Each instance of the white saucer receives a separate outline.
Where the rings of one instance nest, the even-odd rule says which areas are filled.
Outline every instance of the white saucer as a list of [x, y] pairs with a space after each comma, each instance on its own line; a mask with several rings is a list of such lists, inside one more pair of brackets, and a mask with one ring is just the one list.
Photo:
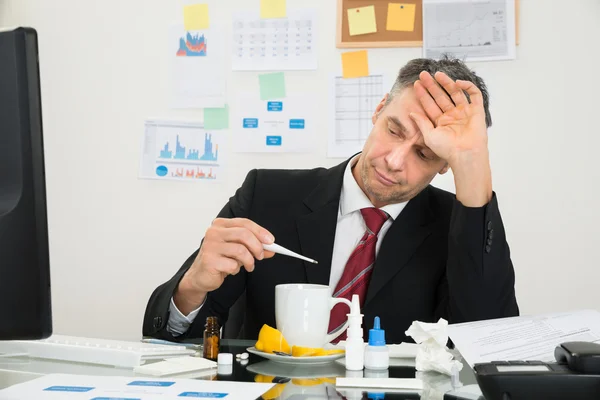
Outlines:
[[248, 365], [245, 369], [256, 374], [271, 376], [284, 377], [294, 379], [309, 379], [326, 378], [344, 376], [346, 371], [345, 367], [336, 362], [318, 365], [314, 365], [282, 364], [268, 360]]
[[296, 365], [318, 365], [327, 364], [344, 357], [345, 353], [334, 354], [330, 355], [320, 356], [295, 357], [291, 356], [284, 356], [270, 353], [266, 353], [258, 350], [254, 347], [246, 348], [248, 352], [262, 357], [275, 362], [283, 364]]

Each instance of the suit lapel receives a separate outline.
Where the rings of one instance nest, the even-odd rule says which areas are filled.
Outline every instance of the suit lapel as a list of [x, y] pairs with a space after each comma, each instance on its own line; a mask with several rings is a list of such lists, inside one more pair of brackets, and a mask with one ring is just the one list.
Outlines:
[[302, 254], [319, 262], [319, 264], [304, 262], [308, 283], [328, 285], [330, 276], [333, 247], [335, 237], [341, 190], [345, 168], [349, 160], [326, 171], [320, 183], [304, 201], [310, 212], [297, 219], [297, 227]]
[[379, 250], [369, 285], [365, 304], [371, 301], [384, 286], [396, 274], [406, 265], [421, 244], [432, 231], [428, 225], [433, 216], [429, 206], [429, 188], [427, 188], [409, 202], [405, 208], [396, 219], [386, 234]]

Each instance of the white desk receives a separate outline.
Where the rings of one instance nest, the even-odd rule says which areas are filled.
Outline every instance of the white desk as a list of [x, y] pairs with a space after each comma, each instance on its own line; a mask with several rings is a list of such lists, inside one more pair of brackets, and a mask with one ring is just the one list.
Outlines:
[[55, 361], [32, 359], [25, 357], [2, 357], [0, 360], [0, 389], [19, 383], [27, 381], [51, 373], [60, 373], [86, 375], [125, 376], [135, 376], [132, 369], [98, 366], [94, 365]]
[[[60, 373], [80, 375], [119, 376], [144, 376], [134, 373], [132, 369], [103, 366], [99, 366], [88, 364], [32, 359], [25, 357], [16, 357], [12, 358], [0, 358], [0, 389], [19, 383], [34, 379], [43, 375], [53, 373]], [[448, 399], [463, 399], [476, 400], [480, 399], [481, 393], [475, 383], [475, 379], [472, 372], [466, 366], [461, 373], [461, 380], [466, 386], [455, 391], [445, 392]], [[234, 361], [234, 373], [229, 380], [236, 380], [249, 382], [254, 380], [254, 373], [249, 372], [245, 367]], [[215, 370], [199, 372], [194, 376], [177, 376], [177, 378], [191, 378], [210, 379], [215, 376]], [[237, 346], [233, 343], [224, 345], [223, 352], [238, 353], [245, 350], [245, 345]], [[432, 381], [442, 380], [447, 379], [442, 376], [434, 376]], [[250, 361], [249, 365], [255, 362], [265, 362], [265, 360], [258, 358]], [[390, 367], [390, 372], [394, 369], [399, 367]]]

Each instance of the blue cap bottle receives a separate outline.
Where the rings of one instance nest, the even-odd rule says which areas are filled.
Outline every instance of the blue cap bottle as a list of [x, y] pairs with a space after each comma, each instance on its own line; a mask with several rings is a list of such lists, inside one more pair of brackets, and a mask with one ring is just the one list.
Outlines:
[[385, 331], [380, 328], [380, 319], [377, 315], [374, 319], [374, 324], [373, 328], [369, 330], [369, 342], [368, 342], [370, 346], [386, 346], [385, 335]]
[[368, 344], [365, 348], [364, 364], [366, 369], [379, 370], [389, 368], [389, 351], [386, 345], [385, 336], [385, 331], [380, 326], [380, 319], [377, 315], [374, 319], [374, 324], [373, 328], [369, 330], [369, 337]]

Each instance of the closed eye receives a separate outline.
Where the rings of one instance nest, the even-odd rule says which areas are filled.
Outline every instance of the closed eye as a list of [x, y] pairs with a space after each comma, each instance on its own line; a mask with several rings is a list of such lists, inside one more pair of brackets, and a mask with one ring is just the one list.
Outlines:
[[418, 150], [417, 152], [420, 158], [424, 160], [429, 161], [434, 160], [432, 159], [434, 158], [430, 157], [421, 150]]

